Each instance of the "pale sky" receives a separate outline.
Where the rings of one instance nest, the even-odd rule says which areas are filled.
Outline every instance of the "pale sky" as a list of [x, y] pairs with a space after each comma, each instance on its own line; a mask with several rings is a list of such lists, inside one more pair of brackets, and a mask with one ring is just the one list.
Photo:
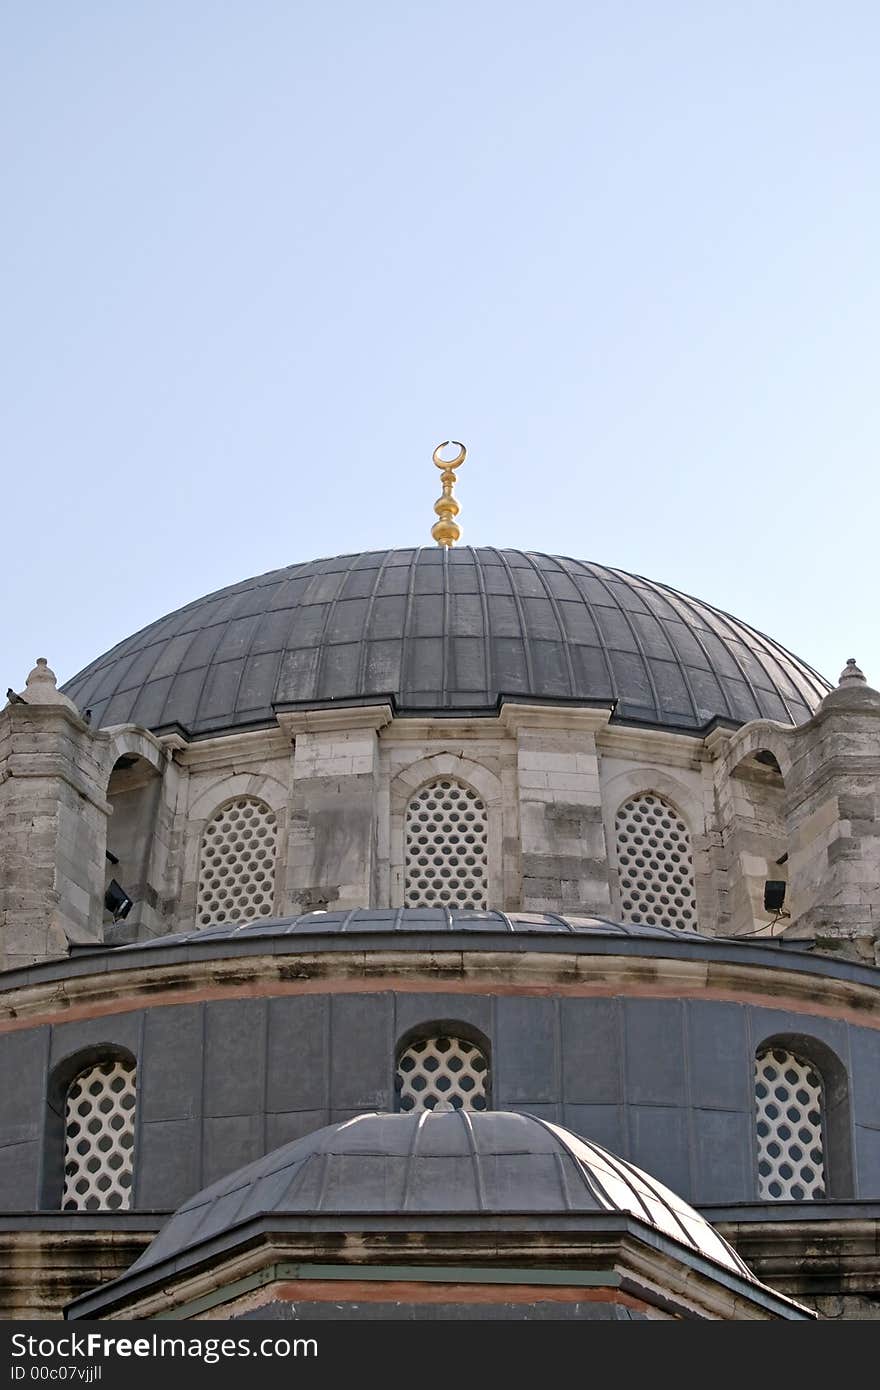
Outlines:
[[459, 3], [119, 0], [0, 3], [0, 133], [4, 200], [0, 227], [3, 688], [19, 688], [38, 654], [65, 679], [128, 634], [206, 592], [286, 564], [359, 549], [428, 543], [439, 479], [430, 452], [449, 436], [469, 445], [458, 488], [465, 541], [558, 553], [618, 566], [693, 593], [769, 633], [834, 680], [850, 655], [879, 687], [878, 544], [880, 149], [880, 9], [875, 0], [556, 0]]

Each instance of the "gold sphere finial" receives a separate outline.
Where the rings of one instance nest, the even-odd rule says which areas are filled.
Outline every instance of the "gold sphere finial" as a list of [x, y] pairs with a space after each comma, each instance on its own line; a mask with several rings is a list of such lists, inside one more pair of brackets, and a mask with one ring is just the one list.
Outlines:
[[[463, 464], [467, 455], [466, 447], [458, 441], [447, 440], [436, 447], [433, 453], [433, 462], [441, 471], [442, 496], [434, 503], [434, 509], [439, 518], [433, 527], [431, 533], [438, 546], [450, 548], [460, 539], [461, 529], [454, 519], [459, 513], [459, 504], [452, 494], [452, 489], [456, 480], [455, 470]], [[441, 457], [441, 451], [453, 444], [459, 451], [455, 458], [447, 461]]]

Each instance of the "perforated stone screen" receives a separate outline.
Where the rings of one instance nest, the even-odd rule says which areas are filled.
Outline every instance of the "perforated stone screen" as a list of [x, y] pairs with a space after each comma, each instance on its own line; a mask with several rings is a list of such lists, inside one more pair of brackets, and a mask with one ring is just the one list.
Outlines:
[[133, 1163], [135, 1100], [135, 1066], [123, 1061], [106, 1061], [82, 1071], [68, 1087], [65, 1105], [65, 1163], [62, 1208], [66, 1210], [124, 1210], [130, 1207]]
[[249, 797], [239, 797], [220, 809], [204, 828], [198, 887], [197, 922], [201, 927], [232, 922], [244, 922], [273, 915], [274, 907], [274, 888], [277, 827], [275, 815], [261, 800]]
[[449, 906], [459, 908], [485, 909], [487, 905], [488, 855], [488, 832], [486, 808], [480, 797], [471, 789], [452, 780], [442, 780], [419, 789], [408, 805], [405, 822], [405, 905], [409, 907]]
[[655, 792], [643, 792], [625, 802], [617, 812], [615, 830], [622, 919], [627, 922], [640, 922], [678, 928], [696, 930], [697, 920], [691, 841], [688, 828], [675, 809]]
[[488, 1063], [482, 1051], [475, 1043], [452, 1035], [438, 1035], [413, 1042], [401, 1055], [398, 1062], [396, 1083], [399, 1096], [399, 1109], [404, 1112], [431, 1110], [442, 1103], [455, 1109], [482, 1111], [488, 1109]]
[[823, 1086], [821, 1077], [809, 1062], [783, 1049], [773, 1048], [761, 1051], [756, 1058], [755, 1084], [756, 1094], [759, 1190], [763, 1199], [802, 1201], [825, 1197], [823, 1129]]

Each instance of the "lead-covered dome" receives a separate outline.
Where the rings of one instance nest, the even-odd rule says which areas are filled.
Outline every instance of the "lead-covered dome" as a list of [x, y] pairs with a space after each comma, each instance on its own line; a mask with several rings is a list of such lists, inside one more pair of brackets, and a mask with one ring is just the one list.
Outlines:
[[180, 1207], [132, 1268], [132, 1274], [213, 1242], [261, 1217], [346, 1217], [357, 1230], [358, 1217], [381, 1218], [471, 1215], [478, 1219], [510, 1215], [575, 1217], [625, 1212], [699, 1254], [747, 1278], [754, 1278], [744, 1263], [699, 1213], [640, 1169], [562, 1127], [527, 1114], [500, 1111], [472, 1112], [454, 1110], [403, 1114], [369, 1113], [325, 1127], [287, 1144], [204, 1189]]
[[91, 708], [93, 727], [133, 722], [156, 731], [178, 726], [193, 737], [270, 724], [281, 709], [387, 700], [402, 714], [489, 714], [505, 699], [600, 704], [616, 703], [614, 720], [685, 730], [701, 729], [715, 718], [740, 723], [759, 717], [803, 723], [829, 688], [819, 675], [774, 641], [728, 615], [659, 583], [596, 564], [533, 552], [464, 547], [448, 550], [434, 547], [370, 552], [297, 564], [247, 580], [191, 603], [130, 637], [80, 672], [63, 689], [82, 709]]

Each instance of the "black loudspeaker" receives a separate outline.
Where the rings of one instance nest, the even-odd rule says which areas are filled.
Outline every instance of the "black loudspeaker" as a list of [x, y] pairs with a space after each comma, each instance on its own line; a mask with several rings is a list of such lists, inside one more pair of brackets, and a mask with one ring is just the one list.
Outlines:
[[785, 899], [787, 885], [785, 881], [777, 880], [767, 880], [764, 885], [764, 894], [763, 903], [765, 911], [777, 913], [781, 912]]
[[133, 905], [133, 901], [125, 892], [115, 879], [111, 879], [105, 891], [104, 905], [106, 910], [112, 914], [115, 922], [127, 917]]

